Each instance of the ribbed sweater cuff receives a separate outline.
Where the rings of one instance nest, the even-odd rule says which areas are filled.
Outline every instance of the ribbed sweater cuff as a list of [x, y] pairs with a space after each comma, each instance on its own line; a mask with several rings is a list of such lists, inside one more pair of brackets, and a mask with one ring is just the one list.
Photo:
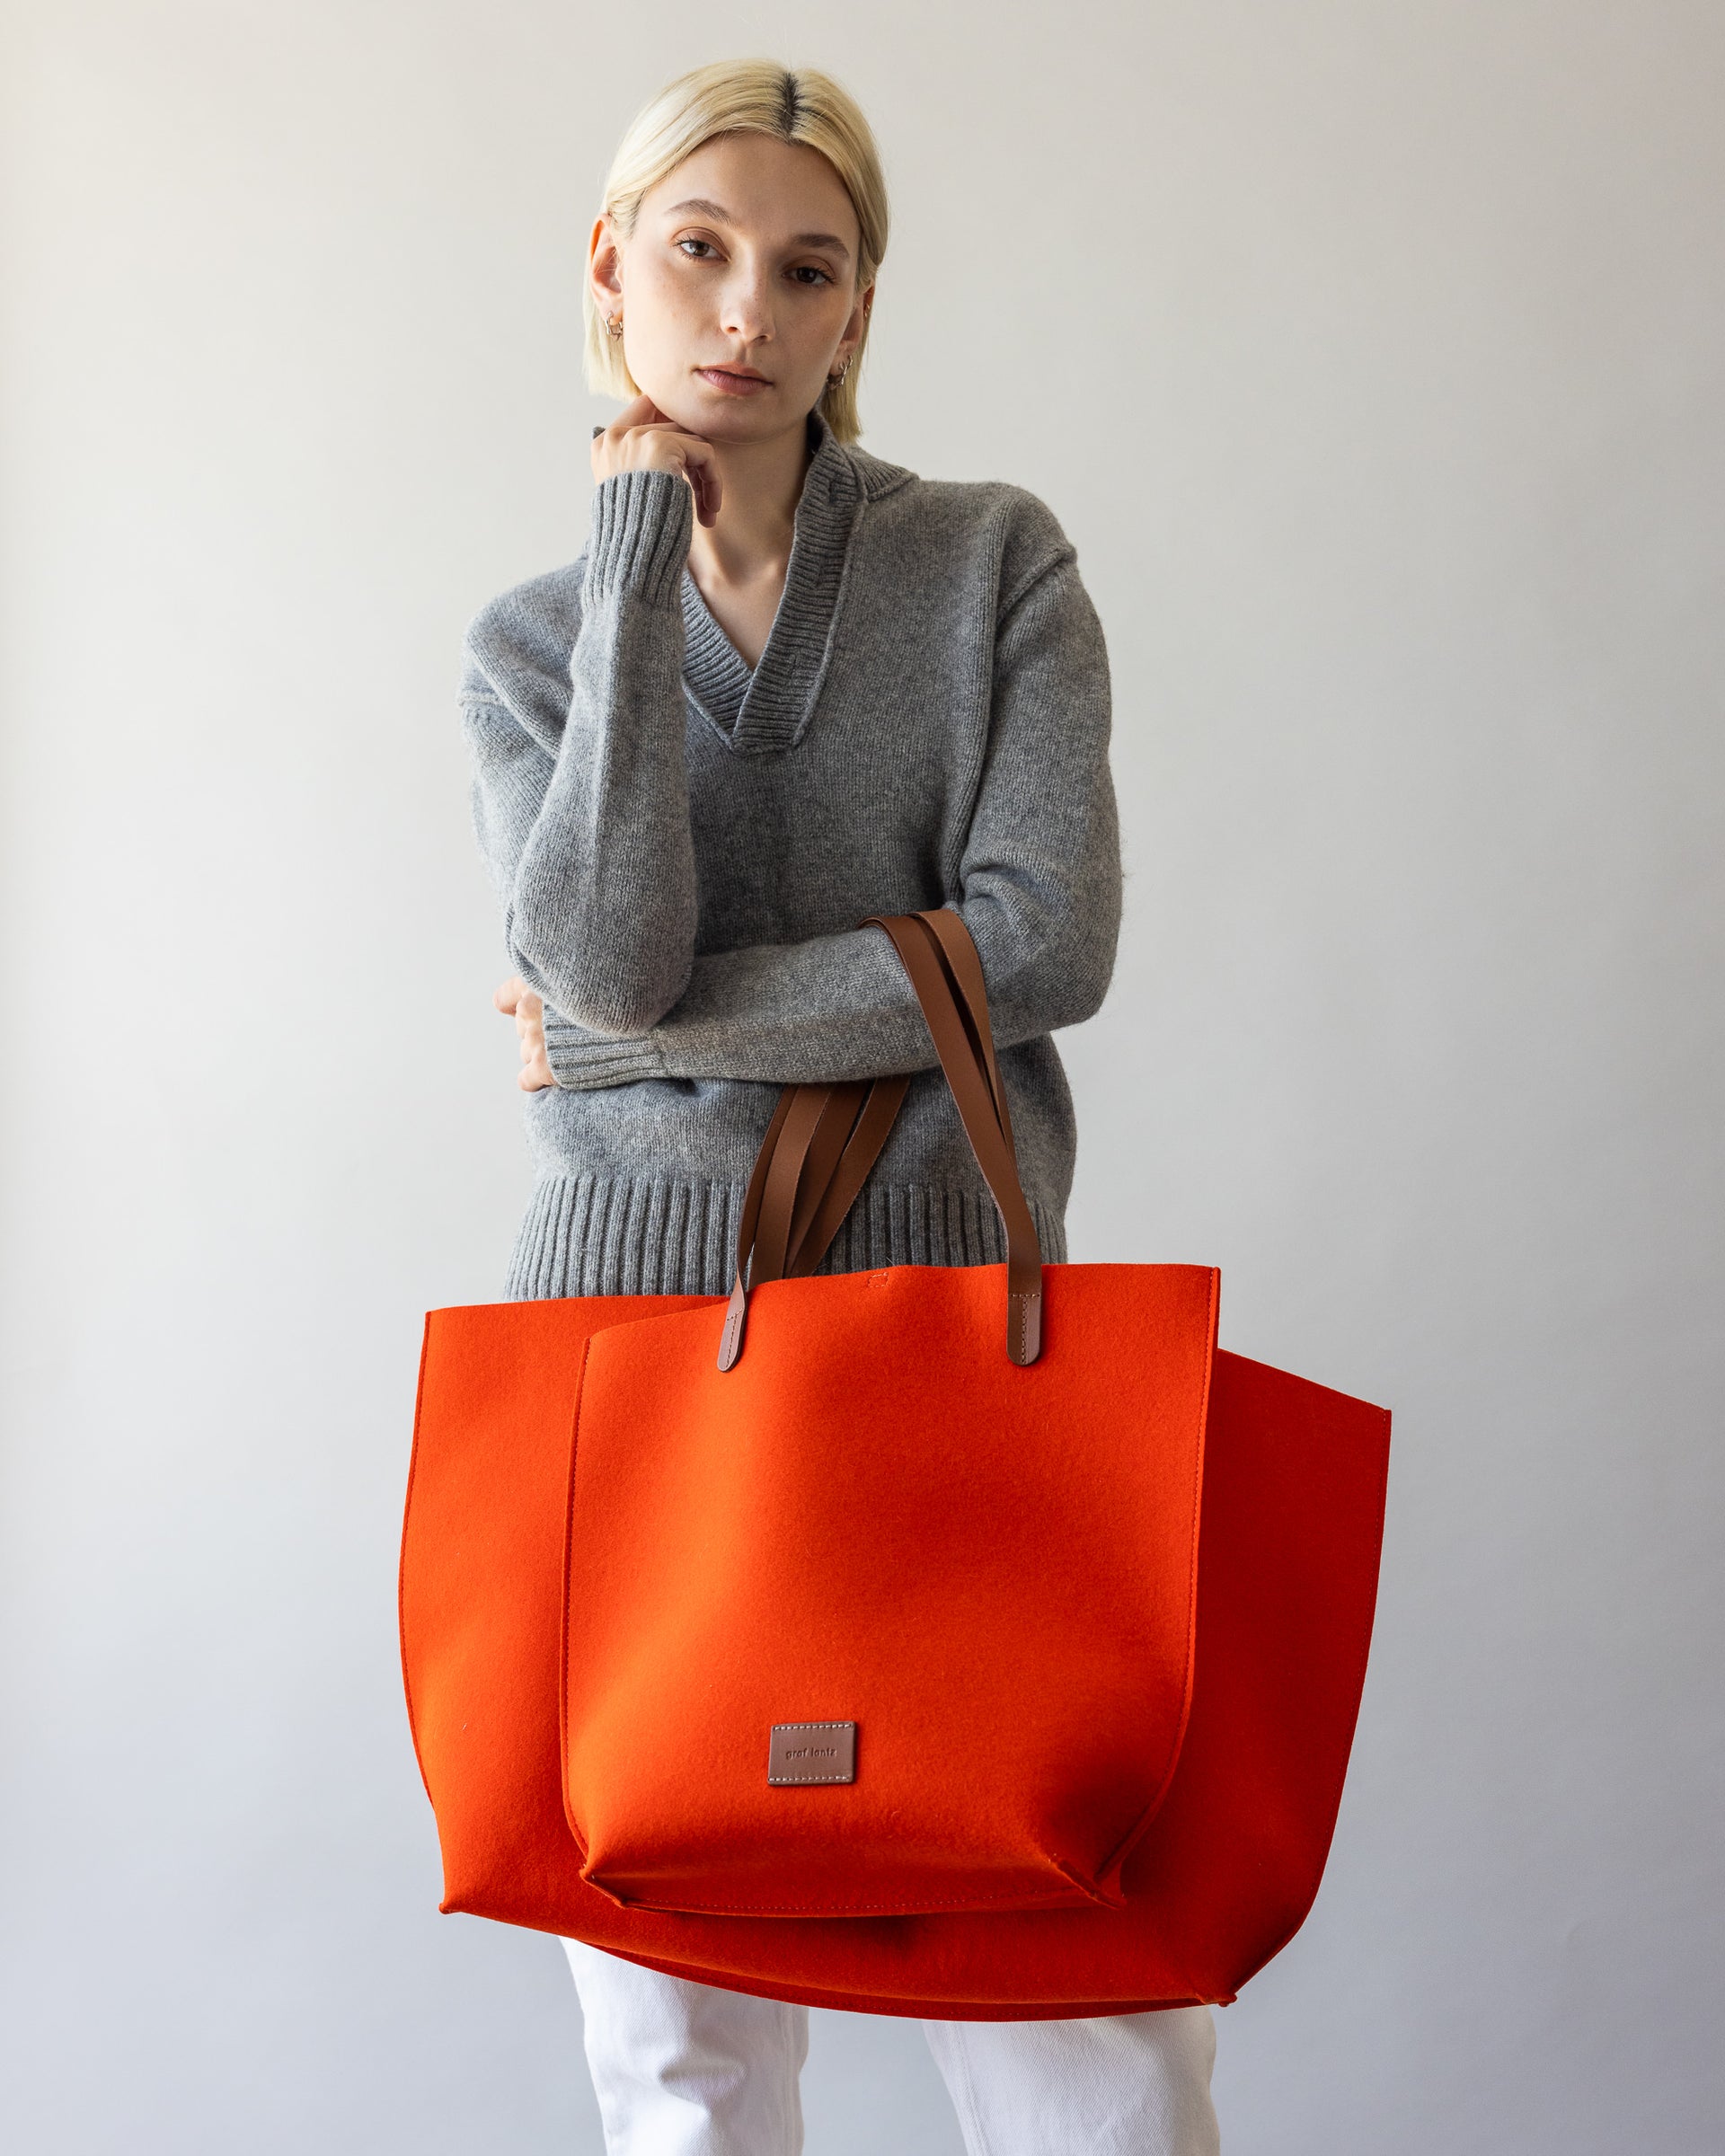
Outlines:
[[590, 531], [583, 585], [584, 602], [622, 592], [634, 595], [652, 605], [668, 609], [679, 604], [679, 589], [693, 531], [693, 496], [688, 483], [678, 474], [636, 469], [612, 475], [600, 483], [592, 496]]
[[595, 1090], [666, 1076], [664, 1059], [658, 1045], [647, 1038], [613, 1040], [598, 1038], [570, 1021], [548, 1017], [544, 1029], [547, 1058], [556, 1084], [568, 1090]]

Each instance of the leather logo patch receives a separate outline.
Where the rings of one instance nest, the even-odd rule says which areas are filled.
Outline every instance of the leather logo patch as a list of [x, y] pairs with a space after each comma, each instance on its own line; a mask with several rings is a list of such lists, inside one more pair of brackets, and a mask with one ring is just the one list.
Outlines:
[[854, 1782], [856, 1725], [853, 1722], [827, 1721], [773, 1726], [771, 1732], [768, 1781], [774, 1785]]

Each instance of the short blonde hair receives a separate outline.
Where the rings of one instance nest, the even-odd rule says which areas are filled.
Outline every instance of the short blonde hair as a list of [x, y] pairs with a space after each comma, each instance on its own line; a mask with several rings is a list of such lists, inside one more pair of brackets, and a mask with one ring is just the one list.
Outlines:
[[[858, 220], [860, 234], [855, 290], [860, 293], [871, 282], [886, 251], [889, 224], [887, 192], [877, 146], [864, 115], [847, 92], [825, 73], [761, 59], [736, 59], [696, 68], [668, 84], [640, 111], [624, 136], [604, 184], [602, 208], [623, 239], [632, 238], [643, 196], [713, 137], [748, 131], [812, 147], [827, 158], [848, 192]], [[610, 337], [588, 279], [584, 279], [585, 368], [590, 390], [627, 399], [641, 393], [624, 362], [620, 341]], [[860, 436], [856, 383], [868, 339], [868, 319], [843, 383], [822, 391], [818, 408], [838, 440], [849, 443]]]

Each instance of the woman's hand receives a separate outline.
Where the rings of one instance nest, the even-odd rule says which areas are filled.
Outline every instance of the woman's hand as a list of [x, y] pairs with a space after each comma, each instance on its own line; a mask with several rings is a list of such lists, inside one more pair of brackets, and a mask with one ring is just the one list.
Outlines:
[[614, 421], [593, 437], [591, 454], [596, 483], [625, 470], [668, 471], [682, 477], [692, 486], [697, 519], [705, 526], [714, 525], [719, 512], [721, 488], [713, 444], [675, 425], [644, 393], [627, 405]]
[[495, 990], [492, 1003], [500, 1012], [515, 1016], [523, 1067], [517, 1079], [521, 1090], [535, 1091], [556, 1083], [548, 1063], [544, 1038], [543, 999], [518, 976], [512, 976]]

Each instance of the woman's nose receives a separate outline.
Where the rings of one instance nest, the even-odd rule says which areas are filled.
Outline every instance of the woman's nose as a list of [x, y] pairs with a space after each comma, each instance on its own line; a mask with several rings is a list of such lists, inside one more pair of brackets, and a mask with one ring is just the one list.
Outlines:
[[724, 333], [748, 344], [771, 338], [774, 327], [770, 299], [764, 278], [746, 274], [728, 280], [721, 296], [721, 321]]

